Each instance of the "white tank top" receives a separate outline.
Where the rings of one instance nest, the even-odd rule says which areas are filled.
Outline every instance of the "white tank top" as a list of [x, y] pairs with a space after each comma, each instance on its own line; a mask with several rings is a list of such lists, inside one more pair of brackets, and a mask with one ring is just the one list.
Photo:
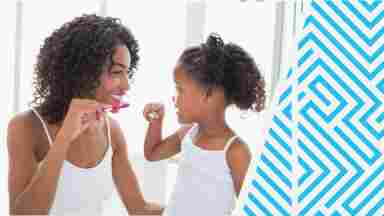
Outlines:
[[175, 187], [163, 216], [193, 216], [202, 215], [222, 216], [231, 215], [236, 203], [236, 195], [232, 178], [229, 166], [227, 165], [226, 152], [230, 145], [237, 136], [232, 137], [226, 144], [224, 150], [218, 151], [205, 150], [193, 144], [193, 139], [198, 131], [198, 125], [194, 125], [183, 139], [181, 145], [181, 155]]
[[[57, 189], [53, 205], [50, 211], [50, 215], [61, 216], [80, 216], [88, 215], [97, 216], [102, 215], [103, 203], [105, 200], [109, 199], [114, 189], [114, 184], [112, 174], [112, 155], [110, 129], [108, 118], [106, 118], [108, 140], [107, 149], [103, 158], [98, 162], [97, 166], [90, 168], [82, 168], [78, 167], [66, 160], [63, 163], [61, 174], [58, 181]], [[49, 141], [51, 147], [53, 140], [43, 119], [37, 111], [32, 108], [32, 110], [40, 120], [42, 124]]]

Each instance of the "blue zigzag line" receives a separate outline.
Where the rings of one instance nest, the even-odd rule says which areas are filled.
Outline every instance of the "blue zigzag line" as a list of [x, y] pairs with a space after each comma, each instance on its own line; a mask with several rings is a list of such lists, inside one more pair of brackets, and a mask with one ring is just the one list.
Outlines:
[[[377, 50], [374, 52], [372, 56], [368, 55], [362, 47], [355, 41], [350, 37], [348, 33], [343, 30], [316, 2], [312, 2], [312, 5], [317, 12], [342, 36], [364, 57], [364, 59], [371, 63], [377, 58], [378, 58], [383, 51], [384, 47], [382, 46]], [[375, 35], [372, 41], [368, 39], [364, 39], [364, 37], [367, 37], [359, 28], [355, 26], [351, 26], [352, 29], [361, 37], [363, 37], [363, 40], [371, 46], [382, 36], [384, 32], [384, 28], [381, 28]], [[340, 16], [345, 16], [331, 1], [327, 1], [327, 2], [333, 10], [337, 10], [335, 12]], [[384, 12], [383, 11], [382, 16], [384, 16]], [[343, 18], [347, 19], [346, 17]]]
[[[375, 103], [371, 108], [363, 117], [362, 123], [366, 126], [369, 131], [377, 138], [379, 139], [384, 136], [384, 132], [381, 133], [377, 132], [368, 124], [366, 119], [376, 110], [377, 110], [382, 103], [378, 99], [378, 98], [373, 95], [371, 91], [367, 90], [365, 85], [362, 85], [360, 80], [357, 79], [350, 71], [346, 69], [345, 65], [342, 65], [340, 61], [333, 56], [332, 52], [327, 49], [312, 33], [309, 33], [307, 37], [304, 38], [301, 45], [303, 45], [310, 40], [312, 40], [329, 55], [335, 59], [332, 60], [335, 60], [342, 69], [347, 73], [349, 73], [349, 75], [355, 82], [359, 84], [360, 87], [363, 87], [364, 92], [372, 99], [373, 99]], [[301, 83], [302, 81], [306, 76], [303, 75], [303, 76], [299, 79]], [[362, 107], [364, 103], [360, 100], [359, 106], [361, 106]], [[350, 114], [353, 115], [354, 113]]]
[[290, 68], [287, 75], [287, 79], [291, 78], [292, 73], [293, 75], [293, 70], [294, 69]]
[[[266, 181], [290, 206], [292, 203], [291, 199], [285, 191], [272, 179], [259, 167], [256, 169], [256, 173]], [[288, 177], [287, 177], [267, 158], [263, 152], [260, 158], [262, 163], [263, 163], [267, 166], [269, 170], [276, 174], [279, 178], [286, 185], [290, 188], [292, 188], [292, 185]], [[258, 190], [277, 210], [284, 215], [289, 215], [277, 201], [263, 189], [259, 185], [254, 179], [252, 183], [256, 190]], [[284, 159], [279, 152], [270, 145], [267, 141], [266, 147], [273, 155], [275, 157], [290, 171], [293, 169], [291, 163]], [[249, 196], [248, 198], [257, 206], [264, 212], [268, 212], [257, 199], [256, 197]], [[250, 209], [246, 206], [244, 210], [249, 213]]]
[[299, 186], [300, 186], [305, 182], [308, 177], [312, 175], [314, 171], [305, 161], [305, 160], [300, 157], [298, 157], [298, 161], [300, 165], [305, 171], [305, 173], [302, 173], [304, 174], [300, 176], [299, 181]]
[[[384, 31], [384, 27], [382, 28], [370, 39], [364, 31], [360, 30], [358, 26], [353, 23], [353, 21], [344, 14], [343, 11], [336, 6], [334, 2], [330, 1], [326, 1], [328, 5], [349, 27], [362, 39], [370, 46], [371, 46], [383, 35]], [[358, 16], [358, 14], [356, 14], [356, 8], [354, 12], [353, 8], [354, 9], [351, 3], [347, 2], [343, 2], [353, 11], [354, 15]], [[384, 10], [383, 12], [379, 14], [379, 16], [374, 20], [381, 21], [384, 16]], [[323, 11], [319, 11], [320, 13], [325, 12]], [[369, 27], [374, 27], [374, 25]]]
[[278, 104], [280, 105], [281, 103], [287, 99], [287, 97], [291, 95], [292, 91], [292, 86], [289, 86], [289, 87], [285, 89], [285, 90], [280, 97], [279, 100]]
[[248, 216], [256, 216], [253, 212], [248, 206], [249, 205], [244, 205], [243, 210], [246, 214]]
[[270, 177], [269, 178], [268, 174], [259, 167], [256, 170], [257, 174], [267, 182], [274, 190], [287, 204], [291, 206], [292, 205], [292, 201], [289, 195]]
[[324, 163], [302, 142], [304, 141], [298, 140], [299, 147], [303, 150], [303, 152], [309, 156], [311, 160], [313, 160], [321, 169], [322, 170], [321, 175], [318, 176], [309, 186], [305, 188], [303, 192], [299, 194], [298, 200], [300, 203], [316, 188], [319, 184], [330, 172], [330, 171]]
[[[336, 201], [337, 197], [341, 197], [344, 192], [360, 177], [362, 172], [362, 168], [351, 158], [345, 153], [341, 154], [351, 163], [354, 168], [358, 170], [357, 174], [350, 179], [352, 180], [349, 180], [347, 184], [346, 184], [337, 192], [335, 194], [326, 204], [327, 207], [331, 206], [335, 201]], [[361, 155], [365, 155], [358, 147], [358, 146], [354, 144], [352, 140], [349, 139], [347, 135], [345, 135], [339, 127], [335, 127], [335, 131], [355, 150], [359, 149], [358, 153], [361, 157]], [[342, 86], [345, 88], [347, 87], [338, 76], [334, 73], [332, 69], [323, 62], [321, 61], [318, 66], [321, 66]], [[375, 155], [369, 161], [367, 155], [362, 158], [367, 162], [371, 163], [380, 157], [380, 152], [378, 149], [374, 149], [374, 151]], [[327, 135], [327, 139], [332, 141], [334, 144], [338, 144], [332, 140], [330, 136], [328, 135]], [[316, 124], [316, 122], [311, 119], [312, 124]], [[324, 130], [321, 134], [327, 134]], [[309, 115], [307, 115], [307, 119], [310, 119]], [[351, 92], [353, 91], [348, 91]]]
[[[292, 205], [292, 201], [287, 192], [286, 192], [258, 166], [256, 170], [257, 175], [265, 180], [280, 196], [282, 198], [290, 205]], [[261, 156], [261, 162], [263, 163], [273, 172], [291, 189], [292, 185], [288, 178], [279, 170], [273, 164], [263, 153]], [[281, 163], [282, 163], [287, 170], [292, 171], [292, 167], [291, 163], [284, 158], [268, 141], [265, 145], [267, 150], [271, 152], [274, 157]], [[255, 180], [253, 182], [253, 186], [282, 214], [288, 214], [278, 203], [273, 197], [267, 194], [265, 190], [260, 190], [260, 188]], [[276, 140], [278, 144], [282, 146], [286, 152], [291, 155], [292, 153], [292, 148], [271, 128], [269, 132], [272, 138]], [[273, 123], [280, 128], [285, 133], [290, 137], [292, 137], [292, 132], [284, 122], [276, 115], [273, 118]], [[248, 193], [248, 199], [267, 215], [273, 215], [267, 209], [252, 193]], [[279, 96], [281, 102], [288, 99], [291, 92], [290, 90], [286, 90]], [[243, 210], [247, 215], [251, 216], [255, 215], [248, 205], [243, 206]], [[284, 108], [283, 113], [286, 109], [288, 108]], [[288, 107], [292, 103], [289, 103]], [[292, 118], [287, 118], [290, 120]], [[284, 114], [287, 116], [287, 113]]]
[[[339, 43], [337, 39], [336, 39], [318, 22], [313, 16], [309, 16], [307, 20], [306, 19], [305, 27], [308, 27], [311, 22], [315, 27], [316, 27], [320, 30], [319, 31], [323, 33], [336, 47], [340, 52], [341, 53], [349, 59], [369, 80], [371, 80], [376, 77], [376, 76], [380, 71], [384, 69], [384, 62], [377, 66], [376, 69], [371, 72], [370, 72], [362, 65], [360, 63], [350, 52]], [[299, 44], [299, 51], [302, 47], [302, 42], [306, 42], [302, 40]], [[379, 51], [381, 52], [377, 52], [375, 53], [381, 54], [383, 49], [384, 49], [382, 45]]]
[[323, 112], [321, 110], [318, 106], [316, 109], [317, 111], [326, 122], [329, 123], [347, 106], [347, 102], [326, 80], [322, 77], [318, 75], [308, 86], [316, 95], [318, 97], [324, 102], [326, 106], [330, 106], [331, 102], [327, 99], [325, 95], [323, 95], [321, 91], [316, 88], [316, 84], [319, 83], [324, 87], [338, 100], [339, 104], [334, 110], [333, 112], [328, 115], [327, 115]]
[[[323, 130], [310, 116], [306, 111], [312, 108], [317, 112], [316, 105], [311, 100], [300, 112], [315, 128], [331, 143], [332, 143], [339, 152], [346, 158], [348, 162], [352, 164], [353, 167], [357, 170], [357, 174], [350, 179], [346, 185], [345, 185], [337, 192], [335, 194], [326, 204], [327, 207], [330, 207], [334, 201], [344, 193], [349, 187], [351, 185], [359, 178], [363, 170], [362, 169], [350, 156], [350, 155], [343, 150], [328, 134], [328, 133]], [[347, 88], [347, 85], [344, 83], [342, 81], [336, 74], [334, 74], [330, 67], [325, 64], [321, 59], [316, 60], [317, 64], [316, 65], [321, 67], [325, 69], [343, 88]], [[354, 150], [358, 149], [358, 146], [354, 145], [351, 146]], [[334, 129], [337, 131], [338, 129], [339, 128]]]
[[384, 13], [381, 12], [379, 15], [374, 18], [374, 20], [370, 21], [363, 15], [360, 12], [353, 4], [348, 1], [343, 1], [343, 2], [352, 13], [359, 19], [363, 22], [365, 26], [366, 26], [370, 29], [371, 29], [381, 21], [384, 16]]
[[249, 207], [249, 206], [245, 204], [243, 208], [243, 210], [246, 214], [248, 216], [256, 216], [255, 212], [254, 214], [253, 212]]
[[300, 57], [299, 61], [298, 62], [298, 67], [301, 67], [303, 63], [304, 64], [314, 53], [314, 52], [312, 48], [311, 48], [309, 49], [308, 49], [306, 53]]
[[269, 169], [278, 176], [279, 179], [288, 187], [292, 189], [292, 184], [289, 178], [282, 173], [281, 170], [278, 169], [265, 155], [266, 154], [262, 154], [260, 158], [262, 163], [263, 163], [268, 166]]
[[[360, 186], [357, 190], [350, 194], [350, 195], [342, 204], [345, 209], [350, 213], [355, 215], [359, 213], [364, 206], [366, 206], [376, 195], [380, 193], [380, 191], [384, 189], [384, 181], [380, 181], [382, 182], [374, 188], [368, 195], [364, 195], [365, 197], [359, 204], [355, 209], [354, 207], [354, 209], [350, 207], [351, 202], [369, 186], [372, 181], [374, 181], [384, 170], [384, 163], [382, 163]], [[378, 210], [378, 209], [384, 205], [384, 204], [381, 200], [376, 207], [374, 209]], [[376, 212], [371, 210], [371, 214], [375, 213]], [[384, 196], [382, 192], [381, 195], [384, 200]]]
[[382, 3], [382, 0], [375, 0], [370, 4], [365, 0], [359, 0], [360, 4], [362, 4], [369, 12], [373, 12], [377, 7], [379, 5]]
[[[357, 173], [346, 182], [349, 182], [342, 187], [326, 202], [325, 207], [329, 208], [333, 205], [338, 198], [342, 196], [349, 187], [356, 182], [358, 178], [363, 174], [363, 170], [353, 158], [323, 129], [316, 122], [316, 121], [311, 118], [307, 112], [312, 106], [317, 106], [311, 102], [306, 105], [301, 112], [301, 113], [310, 124], [338, 151], [353, 167]], [[341, 171], [337, 177], [340, 177], [342, 173], [344, 175], [347, 170], [326, 150], [316, 138], [311, 135], [311, 134], [303, 125], [299, 124], [300, 131], [304, 133], [318, 147], [321, 148], [322, 152], [327, 155], [327, 156]]]
[[287, 170], [291, 172], [292, 171], [292, 167], [291, 163], [280, 154], [279, 151], [278, 151], [267, 141], [265, 145], [266, 149], [273, 154], [273, 155]]
[[377, 87], [382, 94], [384, 94], [384, 79], [382, 79], [377, 85]]
[[[257, 199], [252, 193], [248, 193], [248, 199], [261, 210], [264, 214], [265, 215], [269, 216], [273, 216], [273, 214]], [[253, 216], [257, 214], [254, 214], [252, 210], [246, 205], [244, 208], [245, 212], [248, 216]]]
[[[380, 71], [384, 69], [384, 62], [378, 65], [376, 69], [370, 72], [360, 62], [336, 39], [320, 24], [318, 20], [316, 20], [311, 14], [307, 19], [304, 25], [305, 28], [311, 23], [331, 41], [346, 58], [350, 60], [352, 64], [353, 64], [370, 80], [374, 79]], [[376, 58], [381, 56], [384, 50], [384, 44], [379, 47], [374, 53], [371, 58], [352, 38], [350, 38], [348, 34], [343, 30], [318, 6], [314, 3], [314, 7], [317, 7], [318, 12], [345, 38], [368, 62], [372, 63]]]
[[[292, 132], [286, 124], [281, 120], [280, 119], [276, 114], [273, 118], [273, 123], [277, 125], [279, 128], [283, 130], [283, 131], [288, 137], [292, 138]], [[282, 143], [281, 143], [286, 151], [290, 154], [292, 154], [292, 150], [286, 142]], [[293, 120], [291, 119], [291, 115], [289, 116], [286, 115], [288, 114], [284, 114], [289, 120]], [[291, 102], [290, 104], [286, 107], [290, 107], [291, 106]], [[283, 111], [283, 113], [286, 113], [285, 108]], [[269, 132], [272, 133], [274, 132]], [[272, 130], [271, 128], [270, 130]]]
[[382, 112], [378, 117], [377, 119], [376, 119], [378, 123], [382, 123], [380, 122], [384, 121], [384, 112]]
[[384, 196], [379, 202], [368, 211], [367, 216], [374, 216], [380, 209], [381, 208], [384, 206]]
[[[291, 121], [292, 121], [292, 102], [291, 102], [282, 110], [284, 111], [282, 111], [285, 116]], [[290, 134], [288, 134], [289, 137], [293, 137], [292, 136], [291, 132]]]
[[[351, 28], [355, 30], [357, 34], [365, 40], [365, 42], [369, 43], [370, 46], [380, 38], [384, 32], [384, 27], [378, 32], [372, 40], [369, 40], [364, 33], [359, 30], [357, 26], [354, 25], [352, 21], [341, 12], [332, 1], [327, 1], [327, 4], [345, 21]], [[381, 136], [379, 134], [375, 132], [374, 128], [368, 123], [368, 119], [372, 114], [375, 110], [377, 110], [378, 105], [376, 103], [376, 105], [369, 110], [369, 111], [364, 114], [363, 118], [360, 119], [360, 122], [367, 128], [376, 135], [377, 138], [380, 138], [377, 136]], [[344, 1], [344, 4], [346, 4], [350, 10], [354, 12], [357, 17], [362, 16], [361, 15], [352, 4], [348, 1]], [[376, 17], [374, 22], [372, 23], [376, 25], [384, 16], [384, 10], [380, 15]], [[382, 134], [384, 134], [384, 130], [383, 128]], [[382, 53], [381, 51], [380, 54]]]
[[[321, 66], [326, 72], [330, 74], [331, 77], [347, 92], [358, 102], [357, 109], [356, 107], [357, 110], [353, 112], [353, 114], [363, 107], [364, 103], [362, 99], [358, 97], [339, 76], [323, 61], [321, 59], [317, 59], [305, 72], [304, 76], [306, 77], [311, 73], [318, 67]], [[358, 146], [353, 142], [347, 139], [345, 139], [345, 140], [367, 163], [371, 164], [375, 162], [380, 156], [380, 151], [376, 148], [375, 148], [373, 144], [369, 143], [366, 143], [372, 152], [374, 152], [374, 156], [370, 159], [365, 152], [358, 148]], [[332, 91], [332, 92], [338, 99], [342, 103], [338, 106], [340, 107], [334, 113], [333, 117], [337, 114], [345, 107], [347, 102], [343, 99], [340, 95], [336, 94], [336, 91]], [[328, 123], [331, 119], [326, 118], [319, 108], [316, 107], [314, 108]], [[342, 136], [339, 132], [343, 132], [341, 130], [340, 131], [336, 125], [335, 131], [341, 135], [342, 138], [346, 136]]]
[[[366, 128], [370, 131], [370, 133], [374, 135], [375, 138], [379, 140], [383, 137], [384, 137], [384, 126], [383, 129], [380, 131], [378, 131], [371, 126], [371, 124], [369, 124], [368, 119], [371, 115], [372, 116], [375, 111], [379, 110], [380, 107], [383, 106], [384, 103], [380, 101], [375, 102], [375, 103], [368, 111], [364, 113], [361, 119], [359, 119], [360, 123]], [[379, 117], [378, 121], [381, 122], [380, 117]], [[383, 113], [380, 115], [383, 116]]]
[[[320, 211], [321, 210], [317, 211], [314, 215], [315, 216], [326, 216]], [[300, 216], [302, 216], [301, 214]]]
[[[274, 190], [276, 192], [290, 205], [292, 204], [291, 198], [288, 195], [273, 179], [271, 179], [259, 166], [256, 170], [256, 171], [259, 177], [263, 178]], [[272, 196], [264, 189], [260, 185], [256, 180], [252, 180], [252, 185], [255, 189], [261, 193], [274, 208], [282, 214], [285, 215], [289, 215], [287, 211], [279, 204], [273, 196]], [[251, 193], [248, 194], [248, 199], [267, 215], [272, 215], [264, 205]], [[271, 168], [271, 164], [264, 154], [263, 153], [261, 157], [263, 162], [267, 165], [268, 169], [272, 170], [275, 174], [276, 169], [275, 167]], [[254, 215], [253, 211], [247, 206], [244, 206], [243, 210], [245, 211], [247, 215]]]
[[[276, 140], [278, 144], [282, 146], [291, 156], [292, 154], [292, 147], [278, 135], [273, 128], [270, 128], [269, 130], [269, 134], [271, 137], [272, 138]], [[279, 118], [275, 117], [277, 118], [274, 117], [274, 122], [278, 122], [277, 119]], [[288, 128], [287, 129], [290, 131]]]
[[254, 180], [252, 183], [253, 187], [257, 189], [279, 212], [283, 215], [285, 216], [289, 216], [290, 215], [287, 211], [287, 210], [282, 207], [264, 188]]
[[[335, 177], [310, 201], [300, 212], [300, 214], [305, 214], [328, 193], [347, 172], [347, 169], [328, 151], [326, 149], [316, 138], [312, 136], [310, 132], [301, 124], [298, 124], [299, 131], [306, 135], [311, 141], [329, 160], [337, 167], [339, 171]], [[299, 140], [299, 146], [312, 158], [317, 158], [301, 140]], [[323, 163], [323, 168], [325, 175], [318, 176], [322, 178], [318, 181], [320, 181], [331, 172], [329, 170]], [[306, 195], [308, 187], [303, 193], [299, 195], [299, 203], [304, 199]], [[314, 182], [311, 190], [319, 186], [319, 182]]]
[[[326, 214], [325, 214], [321, 212], [323, 211], [319, 210], [313, 215], [316, 216], [326, 216]], [[329, 215], [332, 216], [344, 216], [342, 215], [341, 215], [337, 210], [333, 212]]]
[[[370, 110], [371, 113], [373, 109], [377, 109], [381, 103], [377, 97], [368, 89], [366, 85], [362, 83], [362, 81], [357, 78], [356, 75], [351, 72], [333, 53], [333, 52], [328, 49], [311, 31], [300, 42], [299, 48], [303, 46], [310, 41], [316, 44], [325, 54], [329, 56], [342, 71], [347, 74], [350, 79], [359, 86], [360, 89], [372, 100], [373, 100], [375, 105]], [[373, 163], [380, 155], [380, 153], [371, 142], [371, 141], [364, 136], [350, 121], [353, 116], [365, 105], [364, 101], [355, 94], [353, 92], [351, 89], [347, 88], [348, 92], [353, 95], [353, 97], [358, 103], [343, 119], [343, 121], [368, 147], [376, 154], [371, 158], [370, 163]], [[305, 71], [303, 75], [299, 78], [299, 82], [302, 82], [307, 76], [311, 72]], [[367, 130], [369, 130], [375, 137], [379, 138], [382, 136], [368, 127]], [[313, 68], [317, 67], [315, 63], [308, 68]]]

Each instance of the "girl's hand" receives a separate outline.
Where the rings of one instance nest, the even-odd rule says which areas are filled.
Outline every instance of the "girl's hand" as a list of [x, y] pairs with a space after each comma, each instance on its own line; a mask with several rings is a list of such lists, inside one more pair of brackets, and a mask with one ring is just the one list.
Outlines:
[[150, 122], [154, 120], [161, 121], [164, 117], [165, 113], [165, 109], [163, 104], [161, 103], [148, 103], [144, 108], [143, 115], [146, 120]]

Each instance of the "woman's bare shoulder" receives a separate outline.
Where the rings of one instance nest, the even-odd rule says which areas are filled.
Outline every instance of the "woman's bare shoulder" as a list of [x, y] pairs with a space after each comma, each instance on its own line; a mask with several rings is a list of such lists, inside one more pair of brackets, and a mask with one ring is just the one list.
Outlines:
[[[21, 147], [25, 148], [27, 144], [33, 145], [36, 142], [41, 138], [41, 125], [39, 125], [39, 120], [31, 110], [20, 112], [16, 114], [10, 119], [8, 123], [7, 134], [7, 141], [8, 145], [19, 145], [14, 147], [16, 148]], [[18, 146], [22, 144], [24, 146]]]

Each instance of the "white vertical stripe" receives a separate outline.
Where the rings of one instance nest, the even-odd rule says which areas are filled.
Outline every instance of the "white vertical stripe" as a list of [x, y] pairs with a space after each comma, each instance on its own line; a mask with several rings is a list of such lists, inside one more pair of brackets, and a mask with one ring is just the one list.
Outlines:
[[99, 15], [102, 16], [106, 16], [107, 14], [107, 0], [101, 0], [100, 3]]
[[286, 2], [282, 1], [276, 3], [276, 11], [274, 41], [274, 47], [272, 65], [272, 69], [271, 90], [271, 96], [275, 95], [273, 94], [280, 76], [282, 67], [281, 62], [282, 64], [282, 52], [284, 33], [284, 26], [285, 8], [287, 4]]
[[186, 16], [186, 34], [185, 45], [187, 46], [199, 44], [203, 42], [205, 38], [203, 38], [206, 20], [206, 4], [205, 0], [193, 1], [189, 0], [187, 3], [186, 8], [187, 11]]
[[22, 45], [21, 47], [22, 35], [22, 20], [23, 4], [21, 0], [18, 0], [16, 4], [16, 22], [15, 41], [14, 72], [14, 82], [13, 97], [14, 95], [13, 104], [13, 112], [15, 113], [19, 111], [20, 107], [20, 77], [21, 69], [20, 71], [21, 65], [21, 51]]

